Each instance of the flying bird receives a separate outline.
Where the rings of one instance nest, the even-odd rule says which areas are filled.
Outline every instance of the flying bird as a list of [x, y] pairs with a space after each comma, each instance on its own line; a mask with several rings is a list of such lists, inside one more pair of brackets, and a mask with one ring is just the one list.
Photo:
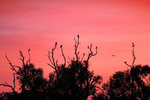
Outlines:
[[111, 55], [114, 57], [116, 57], [116, 55]]

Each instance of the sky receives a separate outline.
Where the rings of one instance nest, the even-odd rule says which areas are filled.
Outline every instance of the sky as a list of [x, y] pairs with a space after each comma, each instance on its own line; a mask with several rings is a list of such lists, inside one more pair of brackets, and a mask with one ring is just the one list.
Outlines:
[[[61, 51], [59, 47], [61, 44], [63, 45], [64, 53], [66, 57], [71, 59], [75, 57], [74, 52], [74, 39], [78, 34], [80, 37], [80, 46], [79, 44], [80, 58], [84, 52], [86, 54], [85, 59], [87, 58], [88, 52], [87, 46], [93, 43], [93, 51], [95, 50], [94, 47], [98, 46], [98, 54], [90, 59], [90, 70], [94, 70], [94, 73], [103, 77], [104, 82], [106, 82], [112, 74], [113, 74], [117, 71], [123, 71], [129, 68], [122, 62], [127, 61], [130, 65], [132, 62], [132, 42], [136, 43], [135, 44], [135, 52], [136, 58], [135, 64], [150, 65], [150, 11], [150, 0], [35, 0], [0, 0], [0, 83], [6, 82], [9, 84], [13, 84], [13, 75], [8, 62], [5, 57], [6, 54], [13, 64], [21, 66], [21, 60], [19, 60], [19, 49], [23, 52], [26, 60], [28, 60], [28, 50], [30, 47], [31, 61], [35, 66], [37, 68], [42, 67], [44, 72], [44, 77], [48, 78], [49, 73], [53, 71], [51, 67], [47, 65], [49, 61], [47, 57], [48, 51], [51, 51], [57, 41], [58, 45], [57, 49], [55, 52], [55, 59], [58, 59], [59, 64], [63, 63], [63, 58], [61, 55]], [[10, 88], [0, 87], [0, 92], [5, 91], [10, 91]]]

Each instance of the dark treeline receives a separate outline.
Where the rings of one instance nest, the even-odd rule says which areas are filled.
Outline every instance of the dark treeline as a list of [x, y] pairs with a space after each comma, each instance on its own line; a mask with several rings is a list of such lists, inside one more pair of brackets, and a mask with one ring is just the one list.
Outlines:
[[[75, 46], [74, 52], [75, 56], [67, 65], [66, 62], [66, 58], [63, 51], [63, 46], [61, 45], [60, 47], [62, 55], [64, 59], [64, 63], [60, 64], [58, 64], [58, 60], [54, 59], [55, 50], [57, 49], [57, 41], [55, 44], [54, 48], [52, 48], [52, 50], [48, 52], [48, 57], [49, 61], [48, 65], [54, 70], [49, 74], [49, 78], [47, 79], [43, 77], [43, 69], [41, 68], [35, 68], [34, 64], [31, 63], [30, 54], [30, 48], [28, 51], [29, 58], [26, 62], [23, 53], [19, 50], [20, 55], [20, 59], [22, 62], [22, 66], [20, 66], [14, 65], [6, 55], [6, 58], [10, 66], [13, 73], [13, 85], [9, 85], [9, 83], [5, 82], [6, 83], [1, 83], [0, 86], [8, 87], [13, 91], [9, 92], [4, 92], [0, 93], [0, 100], [87, 100], [88, 97], [91, 96], [93, 100], [150, 100], [150, 78], [148, 78], [150, 73], [150, 67], [147, 65], [143, 66], [134, 64], [136, 58], [134, 52], [134, 43], [132, 44], [133, 52], [132, 50], [133, 61], [131, 65], [126, 62], [124, 62], [129, 68], [128, 70], [120, 71], [117, 72], [111, 76], [109, 80], [105, 83], [102, 84], [102, 76], [96, 75], [95, 76], [94, 72], [89, 70], [89, 61], [91, 57], [96, 56], [97, 52], [97, 47], [95, 47], [93, 52], [92, 44], [86, 48], [90, 49], [86, 59], [85, 56], [85, 52], [82, 57], [79, 57], [79, 54], [78, 47], [80, 43], [79, 40], [79, 35], [77, 35], [77, 40], [75, 37], [74, 39], [75, 43], [74, 48]], [[19, 87], [20, 91], [16, 91], [16, 81], [20, 82], [19, 83]]]

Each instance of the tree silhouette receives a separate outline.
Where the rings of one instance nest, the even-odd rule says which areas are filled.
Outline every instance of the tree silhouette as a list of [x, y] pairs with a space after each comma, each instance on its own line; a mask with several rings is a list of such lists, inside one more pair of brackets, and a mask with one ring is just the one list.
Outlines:
[[93, 98], [96, 100], [102, 98], [105, 100], [109, 99], [112, 100], [140, 100], [138, 99], [146, 100], [150, 99], [150, 85], [147, 79], [146, 78], [150, 73], [150, 67], [147, 65], [144, 66], [138, 65], [135, 66], [134, 64], [136, 57], [135, 58], [134, 47], [134, 43], [132, 43], [133, 50], [132, 51], [133, 60], [132, 65], [130, 65], [126, 62], [124, 62], [126, 65], [130, 67], [130, 69], [128, 70], [123, 71], [119, 71], [114, 74], [110, 77], [109, 81], [102, 86], [105, 92], [105, 96], [104, 93], [100, 94], [96, 97]]
[[140, 100], [138, 99], [147, 100], [150, 98], [150, 88], [146, 78], [145, 78], [149, 73], [150, 75], [149, 70], [150, 72], [150, 67], [146, 65], [147, 66], [143, 66], [139, 65], [137, 66], [136, 66], [130, 70], [126, 70], [122, 72], [120, 71], [116, 72], [113, 76], [110, 77], [109, 81], [105, 84], [103, 84], [103, 88], [106, 93], [105, 97], [106, 99], [106, 96], [111, 100]]
[[[22, 62], [22, 66], [13, 65], [7, 56], [6, 54], [6, 59], [8, 60], [9, 64], [10, 65], [13, 72], [14, 78], [13, 82], [14, 86], [9, 85], [6, 81], [5, 84], [0, 84], [1, 85], [3, 86], [12, 88], [13, 92], [14, 95], [12, 97], [11, 95], [7, 98], [11, 99], [9, 98], [13, 99], [11, 98], [19, 99], [23, 98], [30, 99], [28, 98], [32, 99], [30, 98], [35, 97], [37, 96], [34, 96], [44, 91], [44, 87], [46, 87], [46, 81], [47, 83], [46, 79], [43, 78], [43, 70], [40, 68], [36, 69], [32, 63], [30, 63], [30, 48], [28, 51], [29, 58], [25, 63], [25, 59], [23, 53], [20, 51], [19, 50], [20, 54], [20, 59]], [[17, 94], [19, 93], [15, 91], [15, 80], [18, 80], [19, 82], [20, 87], [19, 89], [21, 90], [21, 94]]]
[[55, 61], [54, 56], [54, 52], [57, 46], [57, 43], [55, 43], [55, 47], [54, 48], [53, 47], [51, 52], [48, 52], [48, 58], [50, 62], [48, 65], [52, 67], [55, 71], [54, 72], [50, 74], [49, 79], [50, 82], [48, 83], [53, 83], [54, 89], [57, 94], [60, 94], [66, 96], [66, 95], [76, 100], [85, 100], [87, 99], [89, 95], [94, 95], [99, 87], [98, 86], [102, 81], [102, 77], [98, 75], [96, 77], [93, 72], [94, 71], [89, 71], [89, 59], [97, 54], [97, 46], [96, 48], [96, 52], [94, 53], [93, 54], [92, 47], [92, 43], [89, 47], [88, 45], [88, 48], [90, 52], [88, 55], [88, 57], [85, 61], [84, 59], [83, 61], [85, 53], [84, 52], [83, 56], [81, 60], [79, 58], [79, 54], [78, 47], [80, 43], [79, 42], [79, 35], [77, 35], [77, 40], [75, 39], [74, 38], [75, 42], [74, 48], [75, 46], [75, 53], [74, 51], [75, 57], [75, 59], [71, 60], [70, 64], [67, 67], [66, 64], [66, 59], [63, 52], [63, 48], [62, 45], [60, 46], [62, 54], [62, 55], [64, 58], [64, 64], [60, 65], [57, 64], [58, 60]]
[[[67, 61], [66, 57], [63, 50], [63, 46], [61, 44], [60, 47], [62, 56], [64, 60], [63, 64], [58, 64], [58, 60], [54, 59], [55, 57], [54, 58], [55, 51], [57, 47], [57, 41], [55, 44], [54, 48], [52, 48], [52, 50], [48, 52], [48, 57], [49, 61], [48, 65], [55, 70], [51, 72], [48, 79], [43, 78], [43, 69], [34, 67], [34, 64], [31, 63], [30, 53], [30, 49], [28, 50], [28, 54], [29, 58], [26, 62], [23, 53], [19, 50], [21, 63], [23, 64], [21, 66], [13, 65], [9, 59], [6, 54], [6, 58], [10, 65], [13, 72], [13, 85], [8, 84], [10, 83], [4, 82], [6, 83], [1, 83], [0, 86], [8, 87], [11, 88], [12, 92], [4, 92], [0, 93], [0, 100], [87, 100], [88, 96], [93, 96], [93, 100], [140, 100], [138, 99], [145, 100], [149, 100], [150, 98], [150, 79], [146, 78], [150, 75], [150, 67], [147, 65], [144, 66], [140, 65], [136, 65], [134, 64], [136, 57], [135, 58], [134, 47], [134, 43], [132, 43], [132, 48], [133, 48], [132, 52], [133, 60], [131, 65], [129, 64], [125, 61], [124, 63], [131, 68], [129, 70], [119, 71], [112, 75], [109, 80], [108, 82], [103, 84], [102, 87], [99, 87], [102, 82], [102, 76], [96, 75], [94, 75], [94, 72], [89, 70], [89, 62], [91, 57], [96, 56], [97, 52], [97, 47], [95, 47], [95, 52], [93, 52], [93, 49], [92, 44], [87, 47], [89, 51], [88, 55], [87, 53], [87, 58], [85, 58], [85, 54], [84, 52], [82, 57], [79, 57], [80, 51], [79, 53], [78, 48], [80, 44], [79, 39], [79, 35], [77, 35], [77, 40], [75, 37], [74, 39], [75, 43], [74, 48], [74, 53], [75, 57], [68, 63], [66, 63]], [[16, 81], [20, 82], [19, 83], [19, 88], [22, 91], [16, 91]]]
[[[49, 78], [47, 81], [43, 76], [43, 70], [40, 68], [36, 69], [32, 63], [30, 63], [30, 50], [29, 48], [28, 53], [29, 59], [25, 62], [24, 54], [20, 51], [19, 50], [20, 55], [20, 59], [22, 62], [22, 66], [19, 66], [13, 65], [7, 56], [6, 54], [6, 58], [10, 65], [13, 72], [14, 77], [13, 81], [14, 85], [13, 86], [9, 85], [6, 81], [4, 84], [0, 84], [2, 86], [9, 87], [13, 90], [12, 94], [11, 92], [5, 93], [1, 93], [1, 98], [12, 99], [21, 100], [19, 99], [23, 99], [34, 100], [32, 99], [39, 100], [45, 100], [49, 99], [56, 100], [64, 99], [71, 100], [69, 99], [78, 100], [85, 100], [91, 95], [95, 95], [98, 90], [100, 89], [99, 85], [102, 81], [102, 77], [98, 75], [94, 75], [93, 71], [89, 71], [89, 59], [97, 54], [97, 47], [95, 48], [96, 52], [94, 53], [92, 50], [92, 43], [89, 47], [88, 45], [89, 53], [87, 59], [84, 60], [85, 53], [83, 54], [82, 59], [79, 58], [79, 54], [78, 47], [80, 43], [79, 42], [79, 35], [77, 35], [77, 39], [78, 40], [74, 39], [75, 43], [74, 48], [75, 46], [75, 52], [74, 50], [75, 58], [71, 60], [70, 59], [70, 63], [66, 64], [66, 58], [63, 51], [63, 46], [61, 45], [60, 47], [62, 55], [64, 59], [64, 63], [59, 65], [58, 64], [58, 60], [54, 60], [54, 50], [55, 52], [57, 46], [57, 42], [55, 43], [55, 47], [50, 51], [48, 53], [48, 58], [50, 62], [50, 63], [47, 64], [52, 67], [54, 71], [50, 73]], [[18, 93], [15, 89], [15, 80], [19, 81], [19, 82], [21, 93]]]
[[[134, 63], [136, 59], [136, 57], [134, 52], [134, 48], [135, 46], [133, 41], [132, 45], [133, 51], [132, 49], [132, 54], [133, 58], [132, 65], [130, 65], [125, 61], [124, 63], [128, 66], [130, 67], [130, 73], [132, 80], [132, 93], [131, 91], [132, 95], [131, 93], [131, 99], [134, 99], [136, 94], [133, 89], [134, 89], [134, 85], [136, 82], [138, 87], [137, 90], [139, 91], [138, 94], [139, 98], [143, 98], [142, 97], [139, 92], [140, 92], [140, 88], [143, 89], [144, 89], [146, 84], [144, 84], [143, 80], [142, 82], [142, 78], [143, 78], [147, 81], [145, 77], [149, 74], [150, 73], [148, 73], [150, 69], [149, 66], [146, 65], [146, 66], [141, 67], [141, 65], [137, 66], [134, 65]], [[145, 98], [149, 99], [148, 98], [150, 97], [146, 95]], [[144, 93], [144, 91], [141, 91], [141, 93]], [[148, 89], [144, 90], [147, 91], [147, 90]]]

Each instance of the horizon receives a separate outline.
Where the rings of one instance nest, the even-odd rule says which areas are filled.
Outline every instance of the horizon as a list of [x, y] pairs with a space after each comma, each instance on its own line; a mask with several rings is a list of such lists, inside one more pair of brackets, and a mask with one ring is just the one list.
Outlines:
[[[9, 64], [5, 57], [6, 52], [11, 62], [16, 65], [21, 65], [19, 58], [19, 50], [21, 50], [25, 56], [25, 60], [29, 59], [28, 58], [28, 49], [31, 49], [31, 61], [35, 66], [37, 68], [43, 68], [44, 72], [44, 77], [48, 78], [50, 72], [54, 71], [51, 67], [47, 65], [48, 61], [47, 54], [54, 46], [56, 41], [58, 43], [58, 47], [55, 54], [56, 59], [59, 58], [59, 62], [61, 65], [62, 59], [61, 52], [59, 46], [63, 45], [65, 57], [75, 58], [74, 53], [74, 38], [76, 35], [80, 35], [80, 43], [79, 47], [80, 55], [81, 58], [83, 53], [88, 53], [87, 45], [93, 44], [93, 51], [94, 47], [98, 46], [98, 54], [91, 59], [90, 60], [90, 70], [94, 70], [94, 73], [102, 76], [105, 83], [111, 75], [118, 71], [122, 71], [128, 68], [123, 62], [126, 61], [130, 64], [132, 63], [132, 42], [136, 43], [135, 44], [135, 54], [136, 58], [135, 64], [150, 65], [150, 44], [150, 18], [150, 1], [146, 0], [141, 1], [139, 0], [110, 0], [100, 1], [96, 0], [92, 1], [88, 0], [77, 1], [73, 0], [63, 0], [65, 1], [55, 0], [50, 1], [46, 0], [44, 1], [22, 0], [24, 1], [16, 0], [12, 1], [10, 0], [6, 1], [2, 0], [0, 2], [0, 25], [0, 43], [1, 47], [0, 54], [0, 63], [1, 67], [0, 78], [0, 83], [8, 82], [9, 84], [13, 84], [12, 81], [13, 77], [11, 69]], [[8, 91], [11, 89], [3, 87], [0, 87], [0, 91]]]

